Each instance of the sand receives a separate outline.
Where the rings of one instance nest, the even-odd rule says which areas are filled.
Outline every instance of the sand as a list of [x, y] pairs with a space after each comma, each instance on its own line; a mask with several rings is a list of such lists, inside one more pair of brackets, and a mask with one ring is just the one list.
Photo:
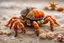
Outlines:
[[[46, 40], [41, 39], [37, 40], [37, 37], [34, 31], [33, 26], [32, 28], [30, 27], [24, 27], [27, 29], [27, 33], [25, 34], [21, 33], [20, 29], [18, 32], [18, 36], [17, 37], [13, 37], [14, 35], [14, 31], [13, 30], [9, 30], [12, 31], [12, 34], [8, 36], [8, 35], [5, 34], [1, 35], [0, 36], [0, 43], [59, 43], [54, 41], [55, 38], [51, 40], [49, 39], [44, 39]], [[3, 29], [6, 30], [10, 28], [6, 27], [5, 26], [5, 25], [9, 19], [13, 16], [15, 16], [19, 17], [20, 15], [20, 13], [21, 9], [16, 7], [17, 8], [11, 8], [13, 9], [9, 8], [0, 8], [0, 29]], [[64, 13], [63, 12], [53, 11], [49, 11], [43, 10], [46, 15], [49, 14], [55, 17], [59, 23], [63, 26], [64, 26], [64, 21], [63, 23], [64, 19], [63, 20]], [[50, 30], [49, 24], [50, 23], [46, 24], [42, 26], [41, 25], [40, 31], [43, 32], [49, 32]], [[55, 24], [54, 29], [54, 33], [64, 33], [64, 28], [60, 27], [62, 26], [56, 26]], [[40, 7], [37, 8], [40, 8], [41, 6], [41, 10], [42, 9], [41, 5]], [[33, 3], [33, 5], [34, 5], [34, 4]], [[24, 5], [24, 7], [25, 7], [25, 6]]]

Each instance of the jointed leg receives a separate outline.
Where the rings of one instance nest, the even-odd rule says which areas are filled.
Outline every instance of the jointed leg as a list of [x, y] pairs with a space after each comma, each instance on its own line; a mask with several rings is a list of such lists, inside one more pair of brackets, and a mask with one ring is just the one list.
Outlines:
[[12, 20], [19, 18], [17, 17], [12, 17], [8, 22], [8, 24], [6, 24], [6, 26], [10, 26], [8, 25], [10, 24]]
[[44, 24], [48, 23], [48, 20], [44, 20], [43, 24]]
[[56, 25], [60, 26], [60, 25], [56, 20], [55, 18], [50, 15], [49, 15], [45, 17], [44, 20], [49, 17], [53, 20]]
[[15, 37], [18, 35], [18, 28], [16, 23], [16, 21], [14, 25]]
[[36, 21], [33, 21], [33, 25], [36, 33], [37, 35], [38, 36], [39, 36], [40, 30], [40, 28]]
[[51, 18], [54, 22], [56, 25], [60, 26], [60, 25], [56, 20], [55, 18], [51, 17]]
[[24, 28], [24, 24], [22, 24], [18, 19], [16, 22], [19, 27], [21, 27], [21, 30], [25, 33], [26, 33], [26, 29]]
[[11, 21], [10, 28], [11, 29], [14, 23], [15, 21], [16, 23], [16, 20], [12, 20], [14, 21]]
[[54, 21], [55, 24], [59, 26], [61, 25], [56, 21]]
[[25, 34], [26, 33], [26, 29], [25, 29], [23, 24], [21, 23], [19, 23], [19, 25], [21, 28], [21, 29], [24, 33]]
[[22, 23], [24, 23], [23, 20], [19, 19], [15, 19], [11, 21], [10, 24], [10, 29], [11, 29], [15, 21], [16, 22], [18, 20]]
[[9, 21], [7, 25], [5, 26], [9, 26], [10, 24], [10, 30], [13, 26], [13, 28], [15, 32], [15, 38], [18, 34], [18, 27], [17, 26], [21, 27], [21, 30], [25, 33], [26, 33], [26, 29], [25, 29], [23, 24], [21, 23], [24, 23], [23, 20], [22, 20], [17, 17], [12, 17]]
[[[45, 19], [43, 25], [45, 22], [45, 24], [50, 21], [50, 27], [53, 32], [54, 21], [49, 17]], [[46, 21], [47, 21], [47, 22], [46, 23]]]
[[14, 23], [14, 25], [15, 37], [18, 35], [18, 27], [17, 26], [21, 27], [21, 30], [25, 33], [26, 33], [26, 29], [25, 29], [23, 24], [18, 20]]
[[52, 31], [54, 30], [53, 27], [54, 27], [54, 23], [52, 19], [50, 21], [50, 27]]

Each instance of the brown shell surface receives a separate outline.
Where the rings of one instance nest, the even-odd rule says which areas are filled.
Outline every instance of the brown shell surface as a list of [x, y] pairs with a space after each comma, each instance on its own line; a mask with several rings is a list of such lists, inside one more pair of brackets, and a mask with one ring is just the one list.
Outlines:
[[64, 11], [64, 8], [60, 7], [56, 9], [58, 10], [56, 11]]

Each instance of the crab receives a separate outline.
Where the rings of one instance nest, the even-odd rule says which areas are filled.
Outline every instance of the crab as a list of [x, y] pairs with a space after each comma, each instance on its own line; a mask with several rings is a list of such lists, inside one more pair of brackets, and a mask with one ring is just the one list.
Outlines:
[[54, 31], [53, 26], [54, 28], [54, 24], [58, 25], [59, 27], [60, 25], [56, 20], [55, 18], [50, 15], [45, 16], [44, 12], [43, 11], [38, 9], [34, 7], [27, 7], [23, 9], [22, 10], [20, 14], [22, 15], [19, 17], [13, 17], [8, 21], [9, 22], [5, 25], [11, 28], [9, 29], [12, 29], [12, 26], [15, 32], [15, 38], [18, 34], [18, 28], [19, 28], [23, 31], [24, 35], [27, 31], [25, 28], [25, 25], [29, 26], [33, 26], [36, 34], [38, 37], [40, 33], [40, 24], [45, 24], [49, 22], [50, 22], [50, 25], [51, 31]]

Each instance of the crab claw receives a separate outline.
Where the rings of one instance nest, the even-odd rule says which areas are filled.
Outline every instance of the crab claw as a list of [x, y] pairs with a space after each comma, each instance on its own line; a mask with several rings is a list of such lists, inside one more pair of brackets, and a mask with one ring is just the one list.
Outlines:
[[60, 25], [56, 20], [56, 19], [49, 15], [45, 17], [44, 20], [43, 24], [45, 24], [49, 22], [50, 20], [50, 27], [53, 32], [53, 28], [54, 24], [58, 25], [59, 27]]

